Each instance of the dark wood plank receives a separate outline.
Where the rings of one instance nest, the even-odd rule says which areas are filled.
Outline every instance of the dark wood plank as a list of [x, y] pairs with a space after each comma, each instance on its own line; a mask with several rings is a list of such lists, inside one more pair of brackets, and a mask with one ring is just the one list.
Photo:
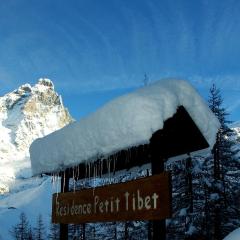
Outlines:
[[[61, 178], [61, 192], [64, 193], [69, 191], [69, 176], [67, 172], [65, 172], [63, 176]], [[60, 226], [60, 240], [68, 240], [68, 224], [61, 223]]]
[[169, 173], [166, 172], [159, 175], [138, 179], [124, 183], [114, 184], [102, 187], [98, 187], [94, 189], [87, 189], [76, 192], [71, 192], [55, 194], [53, 196], [52, 221], [55, 223], [71, 223], [76, 224], [90, 222], [119, 221], [164, 219], [170, 217], [171, 212], [171, 205], [169, 197], [170, 195], [170, 181]]
[[[154, 176], [158, 174], [162, 174], [164, 171], [164, 163], [166, 159], [164, 157], [164, 150], [158, 148], [158, 134], [154, 134], [150, 140], [150, 148], [152, 175]], [[160, 219], [162, 220], [154, 220], [151, 222], [152, 228], [152, 235], [150, 239], [155, 240], [165, 240], [166, 238], [166, 223], [165, 219]], [[169, 191], [169, 197], [171, 203], [171, 191]], [[171, 212], [171, 209], [168, 210]], [[169, 183], [171, 182], [169, 179]]]

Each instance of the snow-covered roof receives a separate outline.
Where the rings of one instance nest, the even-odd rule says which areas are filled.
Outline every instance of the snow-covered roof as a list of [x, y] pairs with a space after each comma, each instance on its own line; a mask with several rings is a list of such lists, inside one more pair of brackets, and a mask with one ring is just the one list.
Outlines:
[[100, 156], [108, 156], [120, 150], [148, 143], [153, 133], [163, 128], [164, 121], [172, 117], [176, 112], [179, 106], [183, 106], [187, 111], [211, 147], [214, 145], [217, 131], [219, 127], [219, 123], [217, 119], [197, 92], [188, 82], [181, 80], [169, 79], [165, 79], [122, 96], [108, 103], [94, 113], [61, 129], [33, 142], [30, 148], [30, 154], [33, 174], [47, 173], [59, 171], [86, 162], [94, 161]]

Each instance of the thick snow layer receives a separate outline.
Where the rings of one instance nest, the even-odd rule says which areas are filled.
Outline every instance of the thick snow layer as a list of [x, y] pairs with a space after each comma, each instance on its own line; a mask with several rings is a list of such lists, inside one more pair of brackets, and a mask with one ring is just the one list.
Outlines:
[[33, 173], [38, 174], [45, 172], [55, 172], [80, 163], [92, 161], [102, 155], [106, 156], [123, 149], [142, 144], [148, 143], [153, 133], [158, 130], [163, 128], [164, 121], [170, 118], [176, 113], [177, 109], [180, 105], [184, 106], [210, 145], [211, 148], [215, 142], [216, 133], [219, 126], [219, 122], [210, 110], [205, 102], [188, 82], [182, 80], [166, 79], [155, 83], [146, 87], [139, 89], [134, 92], [118, 98], [110, 102], [91, 115], [77, 122], [70, 124], [62, 129], [35, 141], [30, 147], [30, 154]]
[[240, 228], [237, 229], [232, 232], [227, 236], [222, 240], [239, 240], [240, 238]]

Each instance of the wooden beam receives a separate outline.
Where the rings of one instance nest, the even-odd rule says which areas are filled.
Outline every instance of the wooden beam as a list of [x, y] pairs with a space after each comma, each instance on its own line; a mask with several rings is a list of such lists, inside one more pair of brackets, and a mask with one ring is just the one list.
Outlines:
[[[62, 174], [61, 175], [61, 190], [62, 194], [64, 192], [68, 192], [69, 190], [69, 175], [67, 171]], [[68, 240], [68, 224], [60, 224], [60, 240]]]
[[[164, 172], [164, 162], [163, 151], [160, 151], [162, 150], [158, 148], [158, 144], [157, 139], [158, 141], [158, 136], [157, 134], [153, 134], [152, 138], [150, 140], [150, 147], [151, 161], [152, 175], [155, 175]], [[165, 219], [163, 220], [153, 220], [151, 226], [152, 224], [152, 240], [166, 240], [166, 223]]]

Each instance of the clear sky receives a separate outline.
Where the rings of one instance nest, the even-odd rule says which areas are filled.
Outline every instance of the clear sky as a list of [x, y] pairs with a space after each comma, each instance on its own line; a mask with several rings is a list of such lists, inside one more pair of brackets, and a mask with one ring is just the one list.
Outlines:
[[[53, 80], [56, 89], [62, 96], [72, 115], [77, 119], [94, 110], [106, 101], [142, 85], [145, 72], [151, 81], [167, 77], [177, 77], [189, 80], [203, 95], [207, 95], [206, 91], [213, 81], [223, 90], [230, 111], [234, 110], [236, 112], [240, 104], [240, 0], [234, 0], [124, 0], [1, 0], [0, 8], [0, 96], [27, 82], [34, 85], [39, 77], [47, 77]], [[235, 113], [234, 118], [240, 117]]]

